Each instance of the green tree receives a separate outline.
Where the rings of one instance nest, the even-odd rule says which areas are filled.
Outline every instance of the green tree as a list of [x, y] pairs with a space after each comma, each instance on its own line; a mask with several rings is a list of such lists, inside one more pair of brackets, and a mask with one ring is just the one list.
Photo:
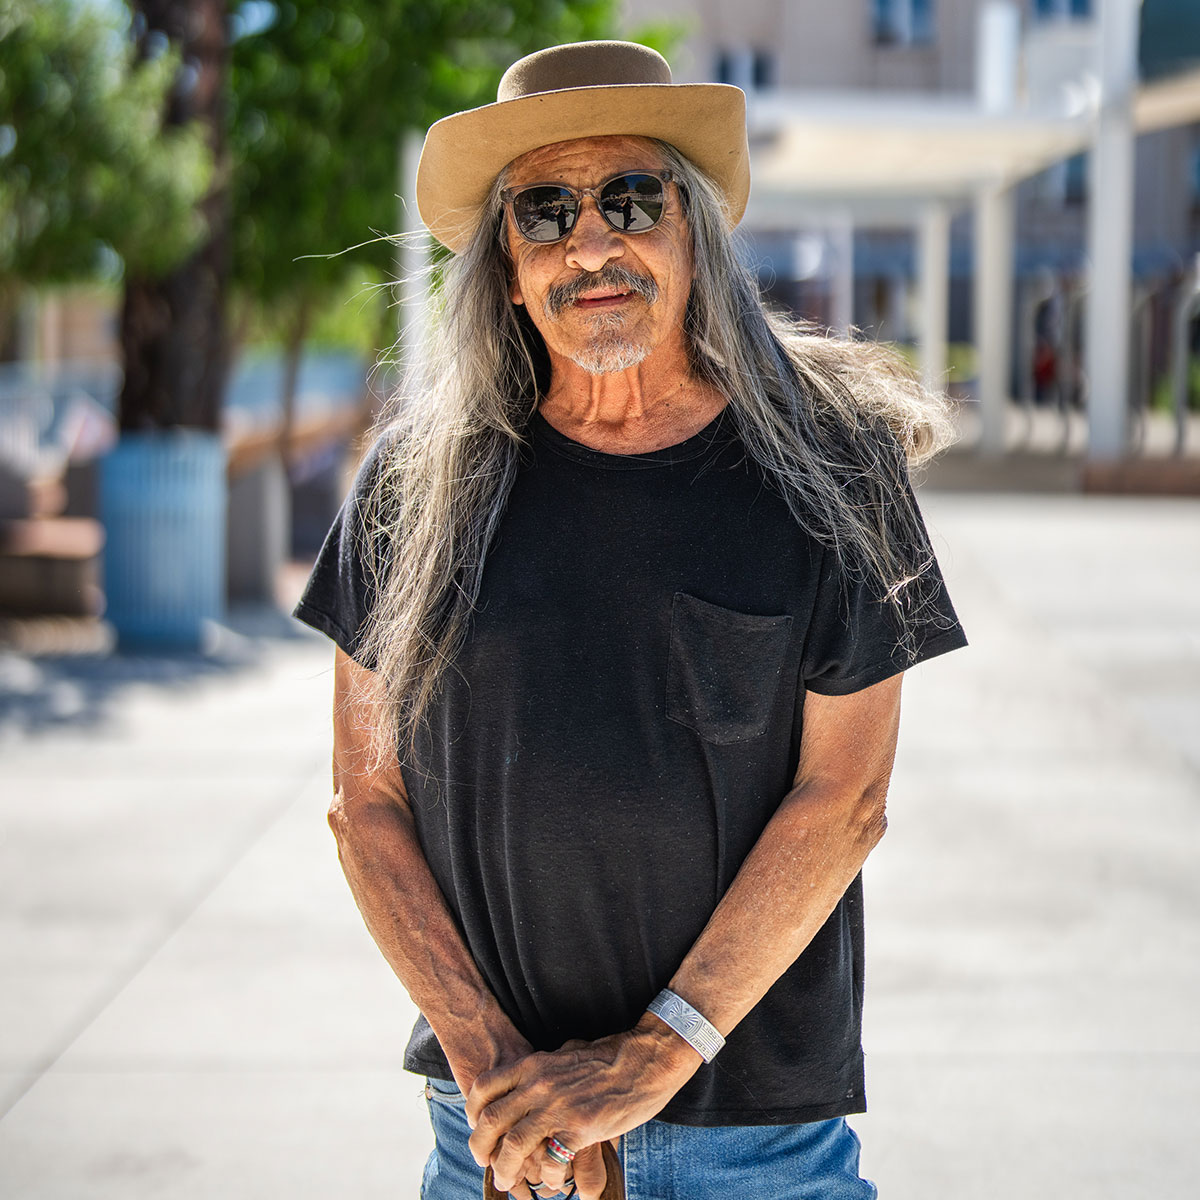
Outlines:
[[115, 273], [121, 261], [136, 271], [163, 272], [188, 255], [205, 233], [194, 203], [208, 185], [212, 161], [195, 127], [163, 128], [164, 99], [179, 68], [178, 54], [165, 53], [153, 60], [136, 61], [124, 34], [120, 10], [91, 7], [65, 0], [0, 0], [0, 329], [6, 328], [23, 289], [40, 285], [81, 281]]
[[[399, 182], [398, 150], [405, 131], [420, 130], [447, 113], [493, 101], [499, 76], [515, 57], [546, 44], [610, 34], [615, 0], [346, 0], [337, 4], [313, 0], [268, 4], [255, 1], [240, 6], [234, 20], [231, 145], [234, 163], [234, 274], [240, 293], [271, 311], [285, 351], [285, 422], [292, 409], [298, 362], [315, 313], [331, 295], [343, 295], [364, 270], [380, 280], [392, 275], [394, 246], [376, 237], [395, 228]], [[386, 343], [391, 337], [382, 324], [375, 334]], [[351, 255], [327, 257], [350, 247], [360, 247]]]
[[120, 401], [120, 424], [123, 431], [149, 431], [180, 427], [212, 431], [218, 428], [229, 354], [225, 313], [230, 271], [230, 188], [227, 142], [229, 50], [229, 14], [227, 0], [132, 0], [132, 32], [138, 62], [153, 62], [176, 47], [180, 61], [167, 96], [162, 119], [167, 129], [200, 128], [214, 165], [211, 182], [194, 209], [204, 225], [204, 235], [190, 254], [167, 272], [127, 270], [121, 316], [121, 336], [124, 378]]

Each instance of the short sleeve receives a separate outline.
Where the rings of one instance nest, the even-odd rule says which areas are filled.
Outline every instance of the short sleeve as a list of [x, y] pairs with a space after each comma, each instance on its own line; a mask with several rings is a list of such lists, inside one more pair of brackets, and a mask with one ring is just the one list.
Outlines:
[[856, 692], [906, 670], [923, 661], [967, 645], [967, 639], [948, 594], [943, 577], [926, 535], [923, 539], [928, 564], [922, 576], [910, 586], [906, 608], [908, 630], [904, 630], [896, 604], [879, 596], [865, 581], [845, 569], [837, 554], [827, 548], [823, 550], [816, 598], [803, 652], [802, 671], [804, 689], [826, 695], [843, 695]]
[[293, 610], [293, 616], [327, 636], [362, 666], [373, 668], [374, 663], [365, 656], [362, 647], [364, 627], [374, 602], [374, 580], [384, 569], [382, 538], [379, 530], [368, 527], [368, 501], [375, 487], [382, 462], [384, 441], [380, 439], [375, 442], [361, 463], [352, 486], [327, 534], [300, 599]]

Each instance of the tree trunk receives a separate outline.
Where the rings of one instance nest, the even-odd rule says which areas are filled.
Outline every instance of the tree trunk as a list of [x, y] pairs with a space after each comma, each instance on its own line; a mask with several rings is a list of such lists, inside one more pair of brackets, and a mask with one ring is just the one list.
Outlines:
[[20, 298], [20, 290], [18, 285], [0, 281], [0, 362], [20, 361], [20, 336], [17, 324]]
[[120, 401], [120, 427], [127, 432], [183, 427], [216, 431], [230, 356], [224, 313], [230, 270], [229, 168], [225, 131], [229, 61], [227, 0], [135, 0], [135, 29], [141, 56], [152, 52], [155, 34], [164, 34], [182, 50], [183, 68], [168, 98], [167, 125], [181, 125], [198, 118], [205, 127], [215, 163], [213, 183], [200, 208], [210, 234], [195, 254], [163, 279], [127, 278], [122, 308], [121, 338], [125, 375]]
[[285, 470], [289, 470], [296, 421], [298, 378], [301, 361], [310, 323], [312, 305], [309, 296], [303, 295], [299, 300], [292, 318], [288, 323], [283, 353], [283, 371], [281, 397], [281, 416], [279, 445], [281, 460]]

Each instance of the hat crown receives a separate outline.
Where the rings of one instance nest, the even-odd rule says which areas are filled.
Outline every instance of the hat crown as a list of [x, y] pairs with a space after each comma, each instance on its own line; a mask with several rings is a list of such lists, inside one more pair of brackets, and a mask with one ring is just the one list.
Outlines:
[[731, 229], [741, 220], [748, 198], [750, 179], [744, 93], [733, 85], [709, 83], [674, 84], [666, 59], [648, 47], [621, 41], [595, 41], [549, 47], [524, 57], [510, 67], [500, 83], [497, 102], [444, 117], [428, 129], [415, 178], [419, 213], [434, 236], [457, 254], [466, 248], [478, 230], [490, 189], [500, 172], [519, 156], [549, 144], [618, 135], [656, 139], [671, 145], [713, 179], [722, 193], [725, 220]]
[[572, 88], [623, 85], [671, 84], [671, 70], [666, 60], [654, 50], [639, 44], [619, 41], [591, 41], [550, 47], [521, 58], [506, 71], [498, 86], [497, 101], [504, 102], [535, 94]]

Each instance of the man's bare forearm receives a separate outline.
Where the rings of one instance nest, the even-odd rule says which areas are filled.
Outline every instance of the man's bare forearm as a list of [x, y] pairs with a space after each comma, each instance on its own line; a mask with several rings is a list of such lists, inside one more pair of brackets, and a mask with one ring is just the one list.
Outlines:
[[861, 702], [832, 728], [830, 722], [817, 722], [805, 743], [795, 784], [763, 831], [713, 915], [672, 978], [670, 986], [726, 1035], [749, 1013], [775, 981], [794, 963], [827, 919], [886, 829], [885, 805], [899, 725], [900, 680], [899, 676], [861, 694]]
[[433, 1030], [464, 1093], [481, 1072], [528, 1053], [530, 1046], [514, 1027], [485, 983], [430, 869], [419, 842], [398, 764], [383, 769], [373, 768], [363, 711], [357, 702], [368, 683], [363, 669], [340, 651], [337, 656], [334, 715], [334, 799], [328, 813], [344, 874], [371, 936]]
[[465, 945], [417, 843], [409, 813], [385, 800], [350, 801], [339, 791], [330, 810], [329, 819], [337, 840], [339, 857], [350, 888], [369, 931], [384, 956], [434, 1030], [461, 1087], [466, 1091], [481, 1071], [507, 1061], [529, 1049], [489, 991]]
[[[669, 985], [725, 1034], [732, 1030], [794, 961], [823, 924], [882, 832], [881, 812], [871, 798], [812, 787], [796, 787], [783, 802]], [[477, 1124], [470, 1143], [478, 1161], [492, 1163], [501, 1189], [517, 1180], [525, 1160], [541, 1137], [560, 1132], [580, 1146], [615, 1137], [657, 1115], [702, 1064], [699, 1053], [654, 1015], [645, 1012], [631, 1031], [548, 1055], [537, 1055], [486, 1074], [468, 1098], [467, 1114]], [[529, 1110], [546, 1112], [542, 1123], [528, 1119]]]
[[700, 936], [668, 985], [706, 1016], [721, 1031], [727, 1034], [749, 1013], [775, 981], [795, 962], [827, 919], [884, 832], [883, 793], [857, 796], [830, 789], [798, 788], [789, 793]]
[[[884, 809], [899, 723], [900, 677], [833, 704], [819, 697], [813, 703], [796, 780], [742, 865], [733, 882], [670, 982], [670, 987], [727, 1035], [801, 954], [837, 904], [886, 828]], [[558, 1130], [585, 1145], [616, 1136], [659, 1112], [701, 1065], [701, 1055], [654, 1015], [644, 1013], [631, 1031], [555, 1054], [536, 1055], [484, 1075], [468, 1098], [467, 1113], [476, 1125], [470, 1144], [478, 1162], [492, 1162], [500, 1188], [515, 1178], [541, 1138]]]

